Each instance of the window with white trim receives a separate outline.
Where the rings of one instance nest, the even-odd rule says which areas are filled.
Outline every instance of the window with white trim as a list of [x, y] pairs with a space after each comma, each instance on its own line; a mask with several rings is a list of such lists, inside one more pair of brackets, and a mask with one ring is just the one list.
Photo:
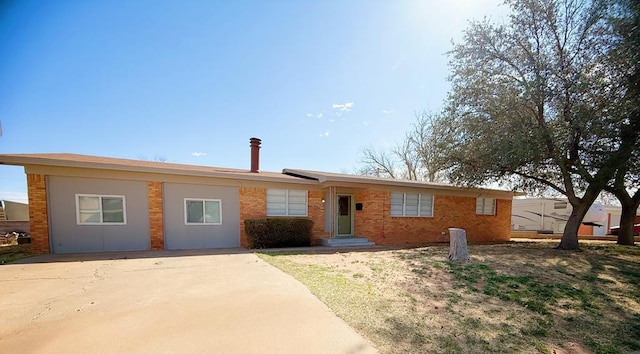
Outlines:
[[211, 225], [222, 225], [221, 204], [221, 199], [202, 199], [184, 198], [185, 212], [185, 224], [190, 225], [200, 225], [204, 224]]
[[413, 193], [391, 192], [391, 216], [433, 217], [433, 206], [434, 196], [430, 194], [417, 193]]
[[495, 215], [496, 213], [496, 199], [494, 198], [489, 198], [479, 197], [477, 198], [476, 199], [476, 214], [479, 215]]
[[271, 189], [267, 189], [267, 216], [307, 216], [307, 190], [291, 190]]
[[81, 194], [76, 194], [76, 207], [77, 225], [122, 225], [126, 224], [126, 205], [124, 196], [114, 195], [103, 195]]

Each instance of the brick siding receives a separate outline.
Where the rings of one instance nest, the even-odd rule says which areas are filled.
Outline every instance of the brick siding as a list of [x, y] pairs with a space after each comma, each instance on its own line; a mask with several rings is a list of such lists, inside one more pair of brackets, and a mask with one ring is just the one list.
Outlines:
[[18, 231], [29, 233], [30, 231], [30, 222], [28, 221], [0, 221], [0, 235], [3, 235], [9, 232]]
[[244, 221], [247, 219], [258, 218], [262, 218], [266, 217], [266, 188], [246, 187], [241, 187], [239, 191], [240, 219], [240, 243], [241, 247], [248, 247], [247, 237], [244, 225]]
[[308, 218], [314, 222], [312, 240], [312, 244], [315, 244], [319, 238], [327, 237], [329, 233], [325, 233], [324, 228], [325, 209], [325, 205], [322, 201], [324, 197], [324, 191], [308, 191]]
[[[244, 225], [245, 219], [260, 218], [266, 218], [267, 205], [266, 198], [266, 188], [241, 187], [239, 192], [240, 216], [240, 241], [241, 247], [248, 247], [247, 237]], [[325, 205], [322, 201], [324, 194], [322, 191], [308, 191], [308, 218], [314, 221], [312, 243], [319, 238], [328, 235], [324, 231], [324, 209]]]
[[497, 199], [496, 215], [476, 215], [475, 197], [435, 196], [434, 205], [434, 217], [390, 217], [390, 192], [370, 190], [355, 193], [355, 201], [363, 204], [363, 210], [355, 212], [355, 230], [357, 236], [366, 237], [378, 244], [422, 244], [432, 242], [448, 242], [448, 228], [456, 227], [465, 229], [468, 241], [477, 243], [490, 242], [505, 242], [510, 240], [511, 200]]
[[31, 246], [32, 251], [39, 253], [50, 253], [49, 238], [48, 212], [47, 199], [46, 176], [38, 174], [27, 174], [27, 186], [28, 192]]
[[164, 236], [163, 213], [163, 189], [162, 182], [155, 181], [147, 182], [148, 196], [149, 219], [150, 235], [150, 244], [152, 250], [164, 250]]

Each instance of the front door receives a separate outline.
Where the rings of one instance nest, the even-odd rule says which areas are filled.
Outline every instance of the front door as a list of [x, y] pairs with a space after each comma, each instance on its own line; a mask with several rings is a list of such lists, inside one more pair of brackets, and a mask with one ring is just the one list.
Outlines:
[[338, 195], [338, 213], [337, 222], [338, 224], [337, 231], [338, 229], [337, 236], [353, 236], [353, 228], [352, 197], [349, 195]]

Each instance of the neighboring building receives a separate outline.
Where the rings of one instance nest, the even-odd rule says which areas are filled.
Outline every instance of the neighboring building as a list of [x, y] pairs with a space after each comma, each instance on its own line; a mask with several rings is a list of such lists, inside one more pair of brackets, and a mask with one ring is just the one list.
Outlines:
[[[603, 235], [607, 233], [612, 227], [619, 227], [621, 218], [622, 210], [620, 206], [615, 206], [605, 205], [604, 209], [607, 214], [607, 217], [604, 224], [602, 230], [595, 230], [600, 233], [597, 235]], [[640, 223], [640, 208], [636, 212], [635, 224]]]
[[0, 221], [29, 221], [29, 211], [28, 204], [12, 201], [0, 200]]
[[509, 241], [512, 192], [487, 189], [469, 189], [449, 185], [290, 169], [286, 169], [281, 173], [259, 171], [259, 156], [260, 140], [253, 138], [251, 142], [251, 170], [220, 168], [69, 154], [30, 154], [0, 155], [0, 163], [24, 166], [27, 178], [32, 244], [36, 251], [57, 253], [113, 251], [245, 247], [247, 242], [243, 221], [250, 218], [279, 217], [307, 217], [314, 221], [313, 240], [360, 236], [379, 244], [419, 244], [446, 240], [444, 236], [450, 226], [465, 228], [470, 242]]
[[12, 201], [0, 200], [0, 236], [16, 231], [29, 233], [29, 209], [28, 204]]
[[[513, 201], [511, 226], [513, 230], [524, 231], [536, 231], [542, 233], [562, 233], [573, 208], [566, 198], [515, 198]], [[604, 206], [599, 203], [594, 203], [583, 220], [583, 224], [578, 231], [578, 235], [586, 235], [605, 236], [612, 226], [619, 226], [621, 211], [621, 207], [611, 206]]]

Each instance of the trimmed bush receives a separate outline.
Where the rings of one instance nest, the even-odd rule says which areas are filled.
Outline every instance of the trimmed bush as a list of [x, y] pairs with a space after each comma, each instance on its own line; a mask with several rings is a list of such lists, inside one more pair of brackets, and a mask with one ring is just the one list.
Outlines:
[[249, 219], [245, 220], [245, 230], [247, 234], [248, 244], [249, 248], [268, 248], [291, 247], [306, 247], [311, 245], [312, 229], [314, 224], [312, 220], [304, 218], [267, 218], [265, 219]]

